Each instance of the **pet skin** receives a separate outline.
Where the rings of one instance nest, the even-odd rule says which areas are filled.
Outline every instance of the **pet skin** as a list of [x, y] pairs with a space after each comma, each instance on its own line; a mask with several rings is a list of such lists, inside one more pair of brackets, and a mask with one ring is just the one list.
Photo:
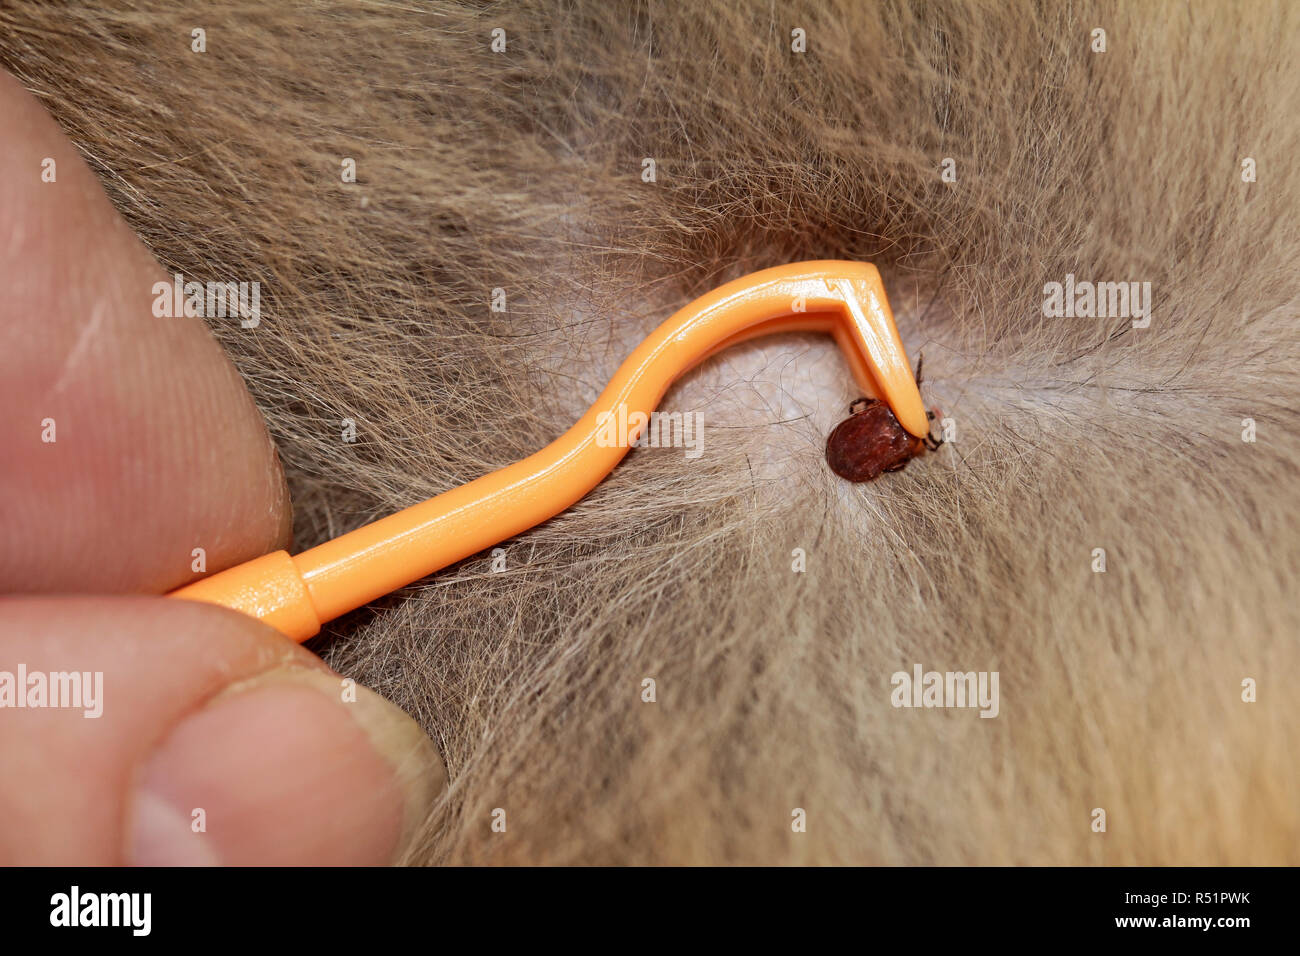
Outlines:
[[[1300, 710], [1287, 678], [1297, 672], [1297, 262], [1300, 252], [1298, 13], [1287, 3], [1158, 4], [562, 3], [392, 5], [344, 0], [307, 10], [253, 1], [69, 11], [20, 0], [0, 8], [0, 63], [40, 96], [167, 271], [197, 282], [260, 282], [260, 324], [207, 318], [264, 412], [292, 486], [299, 549], [525, 457], [571, 425], [643, 335], [690, 298], [754, 269], [808, 258], [877, 262], [911, 358], [925, 351], [926, 399], [944, 409], [946, 447], [865, 485], [847, 484], [826, 468], [824, 440], [857, 393], [833, 343], [817, 336], [765, 339], [719, 354], [672, 390], [661, 408], [703, 416], [706, 454], [642, 447], [571, 512], [332, 625], [311, 646], [336, 668], [404, 706], [436, 740], [453, 784], [431, 807], [415, 863], [796, 863], [1271, 864], [1300, 862]], [[999, 711], [892, 706], [890, 675], [919, 669], [1000, 674]], [[1126, 316], [1044, 315], [1044, 287], [1070, 276], [1081, 283], [1149, 282], [1146, 328]]]

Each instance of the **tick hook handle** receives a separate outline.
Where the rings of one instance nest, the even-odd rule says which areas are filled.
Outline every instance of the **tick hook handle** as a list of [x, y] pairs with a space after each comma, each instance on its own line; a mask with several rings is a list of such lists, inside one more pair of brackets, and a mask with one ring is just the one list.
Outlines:
[[522, 460], [294, 556], [285, 551], [274, 552], [175, 590], [170, 596], [231, 607], [266, 622], [297, 642], [317, 634], [322, 624], [553, 517], [580, 500], [613, 470], [629, 449], [596, 441], [607, 415], [642, 413], [647, 420], [675, 379], [720, 350], [762, 334], [793, 331], [829, 331], [842, 349], [860, 388], [888, 404], [903, 427], [915, 437], [928, 436], [929, 424], [877, 269], [871, 264], [846, 261], [811, 261], [763, 270], [726, 284], [685, 306], [660, 326], [625, 360], [595, 403], [574, 426], [545, 448]]

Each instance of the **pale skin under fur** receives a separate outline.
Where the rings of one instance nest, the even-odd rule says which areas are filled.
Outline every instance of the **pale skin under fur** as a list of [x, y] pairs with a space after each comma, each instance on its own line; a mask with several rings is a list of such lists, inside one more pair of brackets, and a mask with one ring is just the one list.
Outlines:
[[[62, 12], [23, 2], [0, 9], [0, 61], [43, 101], [91, 163], [118, 208], [169, 271], [210, 280], [262, 282], [262, 326], [213, 323], [266, 417], [289, 475], [301, 548], [532, 453], [575, 421], [634, 343], [689, 298], [743, 272], [801, 258], [877, 261], [911, 356], [925, 351], [926, 397], [953, 420], [957, 440], [870, 485], [849, 486], [826, 469], [822, 444], [857, 393], [831, 342], [811, 337], [759, 341], [718, 357], [671, 392], [664, 407], [705, 415], [707, 454], [638, 450], [578, 508], [506, 545], [504, 573], [483, 554], [330, 626], [313, 647], [335, 667], [405, 707], [434, 738], [451, 774], [412, 863], [1300, 863], [1297, 604], [1297, 231], [1300, 92], [1296, 12], [1286, 4], [946, 5], [917, 13], [895, 5], [528, 3], [495, 9], [340, 2], [303, 10], [249, 1], [129, 12]], [[1000, 672], [1000, 713], [892, 707], [890, 674], [926, 670]], [[1152, 283], [1152, 321], [1043, 317], [1043, 286], [1066, 278]], [[191, 52], [192, 29], [206, 30], [206, 53]], [[805, 30], [807, 52], [791, 51], [791, 29]], [[506, 810], [507, 832], [491, 831], [493, 809]]]

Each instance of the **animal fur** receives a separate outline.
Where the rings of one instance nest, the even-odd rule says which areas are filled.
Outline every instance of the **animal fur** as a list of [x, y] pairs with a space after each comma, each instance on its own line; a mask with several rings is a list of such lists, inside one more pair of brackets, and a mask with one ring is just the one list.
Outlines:
[[[957, 441], [874, 483], [852, 487], [826, 469], [823, 441], [857, 393], [831, 342], [814, 336], [762, 340], [721, 355], [672, 390], [665, 407], [706, 416], [706, 455], [639, 449], [578, 507], [506, 544], [504, 573], [480, 555], [333, 624], [312, 646], [333, 665], [405, 707], [435, 738], [451, 776], [411, 863], [813, 863], [1252, 864], [1300, 862], [1297, 464], [1297, 257], [1300, 252], [1300, 28], [1291, 4], [794, 3], [420, 3], [333, 0], [301, 6], [232, 0], [186, 8], [155, 0], [90, 11], [12, 0], [0, 7], [0, 62], [42, 99], [97, 172], [114, 202], [168, 270], [203, 280], [261, 280], [261, 326], [213, 323], [265, 414], [290, 478], [302, 548], [528, 455], [576, 421], [632, 346], [676, 308], [723, 281], [761, 267], [815, 257], [879, 263], [910, 355], [925, 352], [926, 397], [957, 424]], [[1001, 673], [1001, 714], [893, 708], [889, 675], [924, 668]], [[1043, 285], [1066, 277], [1152, 283], [1152, 323], [1042, 316]], [[190, 52], [192, 29], [206, 29], [207, 53]], [[792, 809], [807, 810], [807, 833], [791, 832]], [[356, 159], [357, 183], [341, 181], [342, 159]], [[806, 30], [807, 53], [791, 52], [793, 28]], [[1106, 809], [1107, 832], [1092, 832], [1092, 809]], [[507, 810], [507, 832], [489, 828], [494, 808]], [[1258, 681], [1258, 701], [1242, 702], [1244, 678]], [[1106, 29], [1106, 53], [1090, 49], [1093, 28]], [[1258, 181], [1242, 182], [1243, 158], [1257, 161]], [[643, 679], [656, 680], [658, 702], [641, 701]], [[488, 47], [495, 27], [507, 31], [504, 54]], [[488, 308], [494, 288], [506, 290], [505, 313]], [[356, 421], [357, 442], [341, 441], [342, 419]], [[1255, 419], [1258, 441], [1242, 442], [1243, 418]]]

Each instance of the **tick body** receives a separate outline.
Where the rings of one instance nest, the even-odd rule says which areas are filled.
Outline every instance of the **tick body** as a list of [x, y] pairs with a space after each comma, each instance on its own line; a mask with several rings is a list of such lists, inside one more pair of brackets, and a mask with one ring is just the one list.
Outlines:
[[829, 466], [839, 476], [853, 482], [862, 482], [874, 479], [883, 473], [900, 470], [925, 447], [925, 441], [910, 434], [903, 428], [888, 406], [876, 399], [860, 399], [849, 408], [853, 414], [834, 429], [828, 438], [826, 455]]
[[[902, 470], [911, 459], [926, 450], [935, 451], [943, 444], [943, 439], [934, 435], [933, 426], [927, 436], [918, 438], [905, 430], [887, 403], [871, 398], [859, 398], [850, 405], [850, 417], [838, 425], [828, 437], [826, 455], [829, 466], [838, 476], [853, 482], [868, 482], [883, 473]], [[919, 391], [922, 380], [923, 356], [916, 367], [915, 381]], [[931, 424], [940, 416], [936, 408], [925, 413]]]

